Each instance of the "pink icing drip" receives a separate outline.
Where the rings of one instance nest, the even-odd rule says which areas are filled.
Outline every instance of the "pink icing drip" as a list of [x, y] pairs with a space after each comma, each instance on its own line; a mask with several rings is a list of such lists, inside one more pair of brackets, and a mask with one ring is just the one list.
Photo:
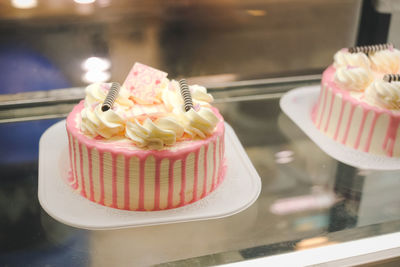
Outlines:
[[392, 117], [390, 120], [389, 126], [387, 130], [383, 145], [384, 149], [387, 151], [387, 155], [391, 157], [393, 154], [394, 147], [397, 133], [400, 121], [400, 120], [394, 120]]
[[116, 156], [112, 155], [112, 207], [117, 207], [117, 169]]
[[358, 149], [361, 139], [362, 135], [366, 120], [368, 112], [367, 110], [363, 110], [363, 115], [360, 127], [359, 128], [359, 129], [356, 140], [354, 148], [357, 149]]
[[80, 166], [81, 182], [82, 180], [81, 193], [83, 197], [85, 197], [87, 196], [86, 193], [84, 180], [83, 165], [83, 159], [82, 148], [81, 144], [78, 144], [79, 154]]
[[72, 139], [73, 145], [72, 143], [73, 148], [74, 162], [74, 167], [75, 165], [74, 172], [74, 182], [72, 186], [74, 190], [77, 190], [79, 188], [79, 184], [77, 170], [77, 161], [76, 150], [75, 141], [76, 140]]
[[336, 130], [334, 136], [334, 140], [338, 140], [337, 139], [339, 132], [342, 121], [344, 111], [345, 107], [345, 105], [343, 101], [343, 100], [342, 98], [341, 105], [341, 106], [339, 118], [336, 128]]
[[92, 160], [91, 149], [88, 149], [88, 159], [89, 167], [89, 175], [90, 197], [89, 199], [92, 201], [94, 201], [94, 194], [93, 179]]
[[319, 114], [317, 114], [319, 107], [321, 103], [320, 103], [322, 95], [323, 87], [322, 85], [321, 87], [321, 92], [318, 97], [317, 103], [312, 107], [311, 116], [311, 118], [314, 124], [316, 124], [317, 116]]
[[[224, 137], [221, 137], [220, 140], [219, 149], [220, 149], [219, 153], [220, 159], [219, 157], [220, 167], [222, 163], [223, 165], [223, 149]], [[220, 180], [224, 177], [221, 177], [219, 174], [218, 177], [218, 184], [222, 181]]]
[[169, 174], [168, 181], [169, 185], [168, 194], [168, 208], [172, 208], [173, 206], [173, 197], [174, 189], [173, 185], [174, 171], [174, 165], [175, 161], [174, 160], [170, 160], [169, 165]]
[[159, 210], [160, 204], [160, 177], [161, 161], [162, 160], [158, 159], [156, 161], [155, 179], [155, 187], [154, 204], [154, 210]]
[[216, 142], [217, 141], [213, 142], [213, 167], [212, 184], [212, 189], [210, 190], [214, 190], [216, 186], [217, 181], [216, 180], [216, 151], [217, 147]]
[[335, 100], [335, 96], [336, 95], [332, 94], [330, 104], [328, 116], [325, 126], [324, 131], [326, 132], [328, 129], [329, 124], [331, 117], [333, 108], [334, 98]]
[[184, 205], [185, 203], [185, 199], [186, 181], [186, 162], [187, 158], [185, 157], [181, 162], [181, 169], [182, 167], [181, 176], [181, 192], [180, 190], [181, 205]]
[[347, 140], [351, 124], [354, 111], [355, 111], [355, 107], [356, 106], [352, 105], [349, 117], [349, 120], [348, 120], [345, 132], [345, 134], [342, 140], [342, 143], [345, 144]]
[[100, 204], [104, 205], [105, 198], [104, 191], [104, 154], [101, 152], [99, 152], [99, 169], [100, 187]]
[[325, 89], [324, 99], [322, 107], [323, 109], [321, 115], [321, 116], [318, 123], [317, 128], [320, 129], [324, 115], [326, 108], [325, 109], [326, 105], [327, 99], [328, 90]]
[[[73, 165], [72, 161], [73, 163], [72, 154], [71, 137], [69, 133], [70, 132], [67, 132], [69, 143], [69, 158], [70, 166], [70, 170], [73, 170]], [[69, 175], [67, 181], [69, 182], [67, 183], [72, 183], [74, 178], [73, 175]]]
[[369, 151], [372, 140], [373, 131], [375, 127], [377, 119], [378, 119], [378, 114], [375, 113], [373, 119], [369, 132], [368, 136], [364, 150], [366, 152], [368, 152]]
[[198, 199], [197, 195], [198, 185], [198, 176], [199, 158], [199, 154], [200, 150], [199, 150], [195, 152], [195, 158], [194, 175], [193, 193], [193, 202], [197, 200]]
[[124, 158], [124, 170], [125, 174], [124, 181], [124, 209], [130, 209], [129, 198], [130, 200], [130, 196], [129, 177], [130, 175], [129, 170], [129, 158], [125, 157]]
[[139, 175], [139, 208], [137, 208], [141, 211], [144, 211], [144, 204], [145, 186], [145, 179], [144, 181], [145, 175], [145, 159], [140, 159], [140, 165], [139, 170], [140, 168]]
[[204, 154], [204, 175], [203, 192], [202, 197], [206, 196], [207, 194], [207, 170], [208, 172], [207, 167], [208, 167], [207, 160], [208, 144], [206, 147], [205, 145]]

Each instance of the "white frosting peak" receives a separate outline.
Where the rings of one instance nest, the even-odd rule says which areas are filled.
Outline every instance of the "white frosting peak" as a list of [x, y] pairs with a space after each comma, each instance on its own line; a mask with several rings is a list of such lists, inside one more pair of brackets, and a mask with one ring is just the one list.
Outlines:
[[364, 91], [367, 87], [373, 80], [373, 75], [369, 70], [362, 68], [354, 68], [340, 67], [335, 71], [334, 81], [343, 89], [353, 91]]
[[366, 101], [373, 105], [376, 105], [384, 108], [391, 109], [400, 110], [400, 82], [386, 82], [382, 80], [377, 80], [369, 86], [365, 92], [365, 97]]
[[126, 127], [126, 137], [133, 141], [137, 146], [142, 147], [146, 147], [157, 150], [162, 149], [166, 145], [174, 145], [177, 138], [180, 138], [183, 134], [183, 127], [176, 121], [172, 118], [161, 118], [154, 122], [150, 118], [146, 118], [142, 125], [137, 119], [133, 122], [127, 122]]
[[120, 115], [116, 114], [118, 113], [111, 109], [104, 112], [101, 109], [101, 105], [97, 105], [95, 108], [85, 107], [81, 112], [81, 116], [82, 120], [81, 125], [81, 130], [93, 136], [99, 135], [105, 138], [110, 138], [113, 136], [122, 134], [124, 129], [124, 122]]
[[[86, 95], [85, 100], [85, 106], [98, 104], [103, 103], [111, 86], [111, 83], [95, 83], [86, 87], [85, 91]], [[115, 101], [116, 105], [125, 106], [125, 107], [129, 107], [133, 106], [133, 102], [129, 99], [129, 94], [128, 90], [124, 87], [121, 87], [119, 93], [119, 94]]]
[[370, 59], [372, 63], [372, 68], [376, 71], [378, 72], [390, 74], [397, 73], [400, 71], [400, 51], [396, 49], [392, 49], [394, 50], [386, 50], [378, 51], [370, 55]]
[[334, 64], [335, 68], [351, 66], [354, 67], [359, 67], [367, 69], [369, 69], [371, 64], [370, 61], [367, 56], [363, 53], [348, 53], [350, 52], [343, 50], [339, 50], [334, 56]]
[[211, 134], [215, 128], [219, 120], [218, 118], [210, 108], [206, 107], [201, 107], [198, 112], [193, 108], [186, 112], [181, 108], [177, 108], [173, 111], [183, 124], [185, 129], [186, 133], [193, 137], [199, 136], [200, 138], [204, 138]]

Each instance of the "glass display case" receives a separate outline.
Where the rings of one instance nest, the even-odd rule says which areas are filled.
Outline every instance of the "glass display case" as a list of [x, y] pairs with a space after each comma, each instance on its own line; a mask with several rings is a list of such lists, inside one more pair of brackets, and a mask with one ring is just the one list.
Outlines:
[[[344, 265], [395, 266], [399, 263], [400, 247], [400, 172], [357, 169], [333, 159], [312, 142], [280, 109], [279, 100], [289, 89], [319, 84], [322, 70], [331, 63], [333, 54], [342, 47], [391, 41], [396, 44], [400, 37], [395, 30], [399, 23], [396, 11], [400, 9], [396, 1], [340, 0], [318, 1], [313, 0], [189, 1], [65, 0], [61, 1], [39, 0], [11, 0], [0, 3], [0, 168], [0, 266], [206, 266], [224, 264], [303, 265], [322, 264]], [[40, 136], [48, 127], [65, 118], [75, 104], [84, 97], [84, 87], [91, 82], [122, 81], [135, 60], [167, 71], [171, 78], [186, 77], [190, 83], [204, 84], [215, 98], [215, 105], [235, 131], [262, 180], [262, 189], [258, 200], [246, 210], [232, 216], [218, 219], [112, 230], [84, 230], [65, 225], [50, 217], [40, 206], [37, 195], [38, 181], [38, 144]]]

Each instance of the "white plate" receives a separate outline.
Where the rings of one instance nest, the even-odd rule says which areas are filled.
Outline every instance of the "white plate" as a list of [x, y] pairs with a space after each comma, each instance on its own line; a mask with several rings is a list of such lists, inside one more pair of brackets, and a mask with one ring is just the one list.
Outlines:
[[38, 195], [40, 204], [47, 213], [58, 221], [75, 227], [89, 229], [110, 229], [142, 226], [219, 218], [229, 216], [244, 210], [255, 202], [261, 192], [261, 180], [232, 128], [226, 123], [225, 141], [227, 172], [224, 181], [215, 191], [205, 198], [192, 204], [179, 208], [161, 211], [142, 212], [128, 211], [107, 207], [91, 202], [72, 190], [65, 182], [69, 169], [68, 143], [64, 120], [50, 127], [41, 137], [39, 147], [39, 184]]
[[400, 170], [400, 158], [393, 158], [385, 156], [371, 154], [353, 149], [335, 141], [318, 130], [314, 125], [311, 119], [311, 110], [316, 103], [319, 95], [320, 87], [319, 85], [298, 88], [290, 91], [283, 96], [280, 101], [281, 108], [284, 112], [304, 133], [326, 153], [337, 160], [357, 168], [375, 170]]

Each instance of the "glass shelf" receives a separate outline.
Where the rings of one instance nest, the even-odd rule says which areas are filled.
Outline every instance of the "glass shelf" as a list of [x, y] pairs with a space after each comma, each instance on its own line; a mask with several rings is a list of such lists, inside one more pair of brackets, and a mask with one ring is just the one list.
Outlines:
[[[7, 132], [8, 138], [2, 148], [8, 156], [2, 156], [0, 167], [2, 175], [0, 190], [0, 206], [3, 214], [0, 223], [1, 234], [4, 241], [0, 243], [0, 263], [11, 265], [43, 265], [48, 264], [72, 266], [136, 266], [162, 264], [169, 266], [210, 265], [245, 261], [251, 259], [335, 244], [397, 232], [400, 228], [400, 188], [399, 171], [370, 171], [356, 169], [332, 159], [311, 142], [279, 108], [279, 98], [288, 89], [318, 82], [316, 78], [287, 84], [253, 83], [237, 88], [227, 86], [222, 90], [215, 89], [216, 105], [237, 134], [262, 180], [262, 189], [259, 199], [250, 207], [241, 213], [222, 219], [105, 231], [91, 231], [76, 229], [60, 223], [50, 217], [41, 209], [37, 199], [37, 144], [40, 133], [56, 121], [62, 119], [79, 99], [66, 99], [60, 96], [30, 105], [14, 102], [15, 110], [26, 109], [25, 113], [4, 115], [2, 119], [8, 123], [0, 123], [1, 132]], [[38, 119], [33, 121], [34, 108]], [[56, 118], [51, 120], [46, 119], [45, 115]], [[4, 110], [14, 110], [9, 106]]]

